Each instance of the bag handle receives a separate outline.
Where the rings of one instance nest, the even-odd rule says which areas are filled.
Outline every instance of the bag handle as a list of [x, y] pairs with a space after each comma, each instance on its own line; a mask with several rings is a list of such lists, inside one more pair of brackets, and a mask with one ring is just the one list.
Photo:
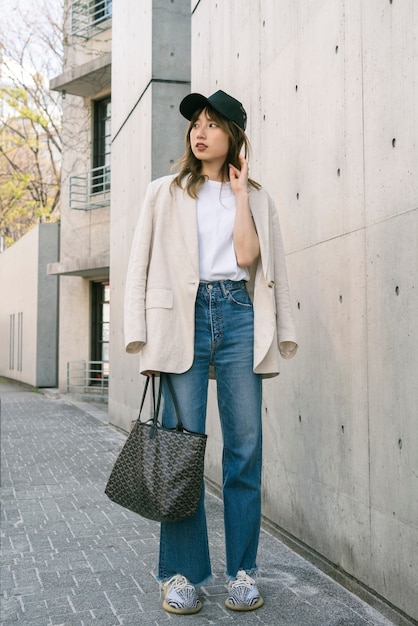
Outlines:
[[182, 421], [180, 416], [180, 412], [175, 394], [171, 379], [169, 374], [164, 374], [160, 373], [160, 391], [158, 400], [157, 413], [158, 415], [159, 411], [159, 406], [161, 399], [161, 386], [162, 378], [164, 375], [167, 382], [167, 385], [172, 399], [176, 414], [177, 420], [177, 424], [176, 431], [183, 431], [183, 426]]
[[[150, 379], [152, 380], [152, 389], [153, 417], [151, 418], [156, 428], [157, 426], [159, 413], [160, 413], [161, 400], [162, 396], [162, 381], [163, 373], [160, 373], [160, 381], [157, 400], [156, 401], [155, 382], [155, 373], [147, 377], [142, 397], [137, 421], [140, 421], [142, 411], [145, 401], [149, 385]], [[174, 428], [178, 431], [183, 431], [183, 426], [177, 401], [170, 376], [164, 373], [175, 410], [177, 419], [177, 426]]]
[[147, 377], [144, 388], [142, 397], [139, 411], [138, 415], [137, 420], [140, 420], [141, 413], [142, 411], [146, 396], [150, 380], [150, 379], [147, 375]]

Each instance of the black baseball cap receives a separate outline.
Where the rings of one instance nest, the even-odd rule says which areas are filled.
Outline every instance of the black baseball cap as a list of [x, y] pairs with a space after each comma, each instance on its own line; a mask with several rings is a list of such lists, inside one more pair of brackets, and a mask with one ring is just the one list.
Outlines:
[[247, 116], [242, 104], [238, 100], [220, 90], [210, 96], [206, 97], [198, 93], [192, 93], [186, 96], [181, 102], [179, 108], [181, 113], [186, 119], [191, 120], [196, 111], [201, 110], [209, 106], [228, 119], [236, 123], [245, 132]]

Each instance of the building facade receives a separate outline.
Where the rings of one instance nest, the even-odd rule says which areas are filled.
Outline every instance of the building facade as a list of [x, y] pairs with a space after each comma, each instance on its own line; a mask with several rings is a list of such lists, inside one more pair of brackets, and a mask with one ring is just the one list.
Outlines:
[[63, 73], [51, 81], [50, 88], [61, 92], [63, 109], [63, 143], [60, 260], [48, 266], [48, 274], [60, 276], [59, 384], [61, 391], [68, 391], [82, 395], [95, 395], [102, 398], [107, 396], [109, 364], [109, 336], [110, 288], [109, 284], [111, 168], [111, 83], [112, 3], [108, 0], [87, 3], [75, 0], [66, 3], [64, 28], [66, 42]]

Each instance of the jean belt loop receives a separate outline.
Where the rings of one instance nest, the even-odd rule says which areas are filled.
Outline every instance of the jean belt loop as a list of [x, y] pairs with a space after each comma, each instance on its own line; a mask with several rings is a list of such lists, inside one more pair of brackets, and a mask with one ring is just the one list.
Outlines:
[[220, 284], [223, 296], [225, 298], [227, 297], [229, 293], [227, 288], [225, 284], [226, 282], [230, 282], [228, 281], [220, 281]]

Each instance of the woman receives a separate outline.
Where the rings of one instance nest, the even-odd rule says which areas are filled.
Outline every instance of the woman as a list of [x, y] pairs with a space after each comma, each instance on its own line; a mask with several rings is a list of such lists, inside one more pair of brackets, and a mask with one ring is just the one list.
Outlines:
[[[248, 178], [246, 123], [246, 114], [240, 102], [221, 90], [207, 98], [199, 94], [189, 94], [180, 103], [180, 113], [190, 121], [186, 136], [186, 151], [179, 163], [179, 174], [152, 181], [148, 188], [133, 243], [127, 276], [125, 310], [125, 336], [127, 353], [141, 352], [142, 373], [164, 372], [170, 375], [185, 429], [205, 433], [208, 378], [215, 375], [223, 441], [223, 497], [228, 593], [225, 604], [231, 610], [253, 610], [264, 604], [254, 580], [260, 527], [262, 442], [261, 421], [262, 377], [278, 375], [278, 357], [291, 358], [297, 350], [282, 243], [277, 214], [271, 198], [257, 183]], [[202, 607], [196, 588], [210, 580], [211, 572], [203, 491], [195, 516], [181, 521], [161, 524], [158, 579], [164, 583], [164, 610], [180, 614], [197, 613]], [[162, 380], [164, 400], [163, 423], [170, 428], [177, 422], [163, 376]]]

